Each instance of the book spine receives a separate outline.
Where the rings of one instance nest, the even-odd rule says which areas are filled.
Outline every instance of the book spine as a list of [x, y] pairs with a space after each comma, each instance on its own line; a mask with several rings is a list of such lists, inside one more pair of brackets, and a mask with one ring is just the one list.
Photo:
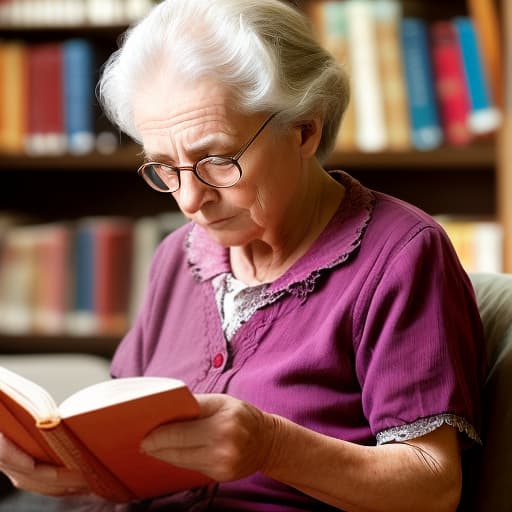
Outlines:
[[64, 60], [64, 69], [63, 73], [66, 129], [68, 140], [68, 151], [73, 154], [84, 154], [93, 150], [95, 142], [93, 119], [93, 94], [94, 90], [93, 77], [94, 73], [93, 66], [93, 52], [91, 44], [82, 38], [65, 41], [63, 46]]
[[410, 149], [410, 130], [407, 106], [407, 100], [399, 36], [399, 28], [401, 17], [401, 8], [398, 0], [377, 0], [374, 4], [376, 23], [377, 43], [379, 67], [383, 96], [386, 130], [388, 137], [388, 145], [390, 150], [402, 151]]
[[467, 145], [472, 139], [472, 135], [469, 129], [469, 118], [470, 108], [469, 95], [465, 79], [461, 51], [454, 24], [448, 21], [440, 21], [432, 24], [430, 33], [434, 76], [442, 123], [447, 143], [456, 146]]
[[32, 46], [30, 50], [29, 67], [29, 110], [30, 114], [29, 121], [29, 126], [26, 149], [29, 154], [63, 154], [66, 150], [66, 139], [64, 131], [63, 83], [62, 74], [62, 48], [60, 44], [49, 43]]
[[359, 149], [368, 152], [383, 151], [387, 145], [387, 137], [384, 118], [382, 91], [380, 84], [377, 56], [375, 23], [371, 4], [365, 0], [352, 0], [346, 5], [347, 11], [348, 31], [353, 88], [356, 126], [356, 142]]
[[81, 472], [93, 492], [113, 502], [124, 503], [131, 501], [137, 497], [98, 460], [66, 426], [64, 422], [60, 421], [57, 425], [53, 424], [46, 425], [42, 424], [39, 426], [41, 434], [48, 444], [61, 460], [64, 465], [68, 468], [77, 470]]
[[120, 333], [126, 331], [128, 324], [128, 315], [132, 258], [133, 230], [133, 225], [130, 221], [111, 219], [99, 224], [95, 232], [95, 255], [96, 263], [94, 301], [99, 332], [106, 333]]
[[26, 130], [27, 108], [27, 95], [26, 48], [24, 44], [19, 42], [1, 43], [0, 58], [0, 106], [0, 132], [0, 151], [15, 154], [22, 154], [24, 147], [24, 137]]
[[483, 64], [490, 82], [490, 86], [494, 100], [499, 107], [503, 107], [504, 95], [504, 81], [503, 77], [504, 61], [502, 48], [503, 42], [501, 27], [498, 12], [497, 2], [494, 0], [467, 0], [469, 12], [471, 17], [474, 21], [483, 58]]
[[463, 65], [466, 82], [468, 87], [471, 110], [469, 120], [469, 124], [471, 131], [475, 134], [483, 134], [491, 132], [497, 129], [500, 123], [500, 113], [498, 109], [494, 107], [491, 97], [484, 68], [482, 62], [476, 34], [472, 20], [468, 17], [457, 17], [454, 21], [457, 32], [462, 54]]
[[[347, 7], [346, 3], [335, 1], [329, 1], [318, 4], [321, 6], [321, 18], [323, 38], [323, 43], [327, 50], [331, 52], [335, 58], [338, 64], [346, 70], [349, 76], [351, 75], [350, 54], [349, 49], [348, 38]], [[346, 108], [341, 126], [335, 144], [335, 149], [342, 151], [352, 150], [356, 150], [356, 128], [354, 106], [354, 101], [351, 100]]]
[[73, 247], [73, 261], [72, 265], [73, 279], [72, 299], [73, 306], [68, 316], [68, 329], [70, 333], [79, 335], [86, 334], [94, 334], [97, 330], [97, 320], [95, 314], [94, 295], [96, 266], [95, 255], [93, 227], [87, 223], [76, 227], [74, 236]]
[[404, 73], [405, 75], [412, 145], [419, 150], [429, 150], [434, 149], [442, 143], [443, 135], [438, 114], [433, 83], [433, 76], [429, 50], [426, 22], [420, 18], [406, 17], [402, 19], [401, 44], [403, 55]]

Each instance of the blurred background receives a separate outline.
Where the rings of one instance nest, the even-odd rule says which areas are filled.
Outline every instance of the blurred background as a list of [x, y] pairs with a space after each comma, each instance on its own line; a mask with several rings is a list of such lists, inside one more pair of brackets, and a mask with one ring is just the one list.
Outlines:
[[[0, 0], [0, 354], [46, 354], [56, 352], [92, 354], [109, 360], [140, 302], [150, 258], [161, 238], [184, 222], [171, 198], [149, 190], [137, 175], [140, 148], [114, 129], [100, 112], [94, 90], [101, 64], [116, 47], [119, 37], [129, 25], [143, 16], [154, 2], [147, 0]], [[352, 84], [352, 99], [327, 168], [345, 170], [368, 186], [396, 196], [417, 205], [436, 217], [448, 232], [467, 271], [512, 272], [512, 236], [511, 71], [512, 8], [508, 0], [305, 0], [292, 2], [309, 15], [317, 37], [349, 72]]]

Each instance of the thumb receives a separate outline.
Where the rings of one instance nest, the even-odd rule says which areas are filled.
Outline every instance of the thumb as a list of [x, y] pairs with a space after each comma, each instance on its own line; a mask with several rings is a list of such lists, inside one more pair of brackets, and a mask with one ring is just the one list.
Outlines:
[[225, 406], [229, 399], [228, 395], [218, 394], [196, 394], [195, 397], [200, 407], [200, 418], [206, 418], [210, 417], [214, 415], [221, 410]]

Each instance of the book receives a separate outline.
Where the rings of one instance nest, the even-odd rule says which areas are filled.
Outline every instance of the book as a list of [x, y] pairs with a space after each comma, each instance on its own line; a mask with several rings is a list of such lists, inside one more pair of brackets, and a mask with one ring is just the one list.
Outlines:
[[95, 270], [93, 278], [93, 311], [96, 318], [97, 332], [103, 334], [123, 334], [128, 327], [133, 251], [133, 222], [127, 218], [113, 217], [99, 219], [93, 224]]
[[[348, 44], [348, 28], [346, 12], [346, 3], [332, 0], [314, 3], [310, 10], [313, 21], [320, 35], [320, 42], [334, 57], [337, 63], [346, 70], [349, 76], [351, 75], [350, 68], [350, 54]], [[356, 130], [355, 123], [354, 102], [350, 101], [343, 116], [343, 120], [336, 139], [335, 145], [335, 149], [342, 151], [350, 150], [354, 150], [356, 146], [355, 136]]]
[[31, 331], [33, 324], [33, 302], [36, 270], [35, 261], [35, 247], [34, 226], [24, 225], [10, 227], [5, 234], [2, 241], [2, 249], [0, 260], [0, 330], [12, 334], [26, 334]]
[[42, 224], [33, 228], [33, 234], [35, 246], [34, 266], [33, 327], [34, 332], [46, 334], [60, 334], [64, 333], [69, 307], [69, 294], [71, 278], [70, 272], [71, 228], [66, 222], [56, 222], [49, 224]]
[[461, 50], [454, 23], [450, 21], [437, 21], [432, 24], [430, 28], [432, 58], [435, 84], [445, 138], [447, 143], [454, 146], [466, 145], [472, 141], [473, 137], [469, 127], [470, 103], [468, 90], [465, 77]]
[[411, 129], [411, 140], [414, 147], [419, 150], [430, 150], [439, 147], [443, 140], [443, 134], [439, 118], [434, 87], [432, 65], [429, 50], [429, 46], [426, 22], [422, 18], [412, 17], [402, 18], [401, 43], [408, 104], [409, 117]]
[[[502, 48], [504, 40], [501, 21], [499, 18], [499, 8], [498, 3], [494, 0], [467, 0], [469, 13], [474, 22], [477, 34], [479, 44], [482, 54], [483, 65], [489, 78], [489, 85], [491, 89], [493, 97], [498, 107], [503, 107], [504, 101], [504, 81], [503, 70], [505, 66], [505, 62]], [[507, 2], [502, 2], [505, 12], [507, 7]]]
[[22, 154], [24, 147], [24, 138], [26, 130], [27, 110], [27, 49], [24, 43], [17, 41], [0, 43], [0, 152], [15, 154]]
[[164, 237], [187, 222], [186, 218], [180, 211], [163, 213], [159, 215], [142, 217], [134, 221], [133, 232], [133, 247], [132, 251], [133, 257], [131, 282], [132, 284], [130, 308], [130, 317], [134, 318], [141, 303], [148, 282], [150, 265], [155, 251], [157, 247]]
[[469, 93], [470, 104], [469, 127], [473, 134], [480, 135], [493, 132], [499, 127], [501, 120], [501, 115], [499, 109], [495, 107], [488, 84], [486, 73], [482, 62], [480, 49], [473, 21], [468, 17], [460, 16], [453, 19], [457, 33], [462, 55], [464, 74]]
[[365, 152], [375, 152], [384, 150], [387, 146], [387, 141], [381, 83], [378, 66], [375, 19], [371, 3], [366, 0], [350, 0], [346, 5], [346, 11], [348, 30], [348, 38], [353, 88], [353, 97], [355, 113], [356, 137], [356, 147]]
[[63, 49], [64, 67], [63, 71], [64, 87], [65, 122], [68, 144], [68, 151], [73, 154], [83, 154], [93, 151], [95, 144], [95, 140], [93, 116], [94, 104], [94, 58], [92, 45], [86, 39], [71, 39], [63, 42]]
[[448, 235], [463, 267], [468, 272], [477, 272], [498, 273], [503, 271], [503, 230], [501, 225], [493, 219], [460, 217], [460, 216], [440, 215], [435, 217]]
[[0, 366], [0, 422], [2, 433], [22, 449], [40, 462], [55, 464], [80, 471], [94, 493], [108, 500], [121, 503], [168, 494], [207, 484], [211, 481], [200, 473], [176, 467], [141, 452], [140, 443], [149, 432], [162, 424], [196, 418], [200, 414], [199, 405], [190, 391], [182, 381], [176, 379], [153, 377], [136, 377], [108, 380], [85, 388], [73, 394], [58, 405], [42, 386]]
[[26, 151], [30, 154], [41, 155], [48, 154], [59, 155], [66, 152], [66, 141], [64, 121], [63, 82], [62, 74], [63, 66], [62, 44], [57, 43], [43, 43], [30, 46], [28, 59], [29, 65], [29, 111], [28, 130], [26, 140]]
[[94, 253], [94, 235], [90, 221], [82, 218], [75, 227], [72, 245], [71, 270], [72, 268], [72, 295], [70, 300], [71, 305], [67, 321], [67, 329], [70, 334], [83, 335], [94, 334], [97, 330], [97, 324], [95, 315], [94, 296], [94, 286], [96, 267]]
[[383, 99], [385, 124], [388, 138], [388, 148], [393, 151], [404, 151], [410, 149], [410, 130], [407, 105], [407, 99], [400, 41], [401, 4], [396, 0], [376, 0], [374, 4], [374, 10], [376, 22], [377, 50], [379, 69]]

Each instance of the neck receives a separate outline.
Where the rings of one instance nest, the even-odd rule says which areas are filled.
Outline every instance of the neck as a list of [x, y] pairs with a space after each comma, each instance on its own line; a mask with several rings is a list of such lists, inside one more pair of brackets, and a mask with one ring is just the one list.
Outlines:
[[273, 281], [285, 273], [300, 257], [304, 255], [325, 228], [337, 209], [344, 196], [345, 188], [328, 175], [318, 164], [309, 175], [316, 177], [309, 180], [305, 187], [301, 187], [304, 193], [298, 194], [294, 203], [287, 209], [287, 215], [283, 222], [273, 230], [267, 230], [261, 239], [255, 240], [246, 246], [230, 247], [230, 253], [232, 272], [237, 278], [250, 285], [254, 285]]

